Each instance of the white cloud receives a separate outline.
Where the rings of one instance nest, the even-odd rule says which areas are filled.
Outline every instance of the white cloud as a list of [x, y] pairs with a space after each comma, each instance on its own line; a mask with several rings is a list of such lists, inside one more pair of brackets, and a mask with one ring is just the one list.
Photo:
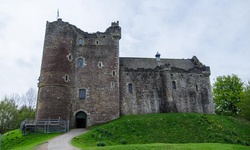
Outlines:
[[24, 94], [31, 87], [36, 87], [37, 81], [40, 71], [42, 53], [46, 22], [56, 20], [56, 14], [58, 8], [60, 11], [60, 16], [63, 20], [68, 22], [87, 32], [105, 31], [112, 21], [119, 21], [122, 28], [122, 38], [120, 42], [120, 56], [145, 57], [154, 57], [156, 50], [160, 52], [162, 57], [171, 58], [190, 58], [195, 55], [205, 64], [211, 67], [212, 74], [211, 81], [217, 76], [235, 73], [245, 81], [250, 80], [250, 67], [248, 64], [248, 59], [250, 51], [250, 1], [246, 0], [202, 0], [177, 0], [173, 1], [169, 0], [142, 0], [140, 1], [128, 0], [119, 1], [115, 0], [104, 0], [100, 1], [94, 0], [89, 1], [85, 0], [65, 1], [67, 0], [40, 0], [36, 1], [28, 0], [21, 1], [15, 0], [1, 0], [0, 11], [0, 63], [1, 67], [0, 82], [0, 97], [14, 93]]

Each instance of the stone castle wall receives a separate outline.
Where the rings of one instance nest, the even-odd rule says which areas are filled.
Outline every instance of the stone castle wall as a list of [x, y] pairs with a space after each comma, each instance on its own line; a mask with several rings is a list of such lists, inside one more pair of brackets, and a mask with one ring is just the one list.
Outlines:
[[[134, 114], [157, 113], [162, 112], [187, 112], [210, 113], [214, 113], [213, 103], [209, 79], [210, 71], [209, 67], [204, 66], [200, 64], [199, 66], [192, 62], [195, 58], [196, 62], [198, 60], [195, 56], [193, 59], [168, 60], [164, 59], [157, 61], [156, 59], [124, 58], [120, 58], [120, 77], [121, 115]], [[132, 84], [132, 93], [129, 89], [129, 84]], [[145, 68], [138, 68], [143, 67]]]
[[[75, 119], [77, 112], [84, 112], [87, 116], [86, 121], [86, 126], [106, 122], [115, 119], [119, 117], [119, 67], [119, 40], [121, 36], [121, 30], [117, 23], [113, 23], [104, 33], [99, 32], [91, 34], [84, 32], [72, 25], [59, 19], [57, 22], [47, 23], [41, 72], [39, 82], [38, 101], [36, 119], [59, 119], [63, 119], [70, 120], [70, 125], [75, 126]], [[86, 92], [84, 98], [80, 98], [79, 90], [85, 90]], [[83, 60], [79, 66], [79, 58]]]
[[122, 115], [133, 114], [176, 112], [185, 112], [214, 113], [213, 102], [209, 78], [210, 74], [210, 68], [200, 63], [196, 57], [189, 59], [131, 58], [119, 58], [119, 41], [121, 37], [121, 29], [118, 22], [113, 22], [105, 32], [87, 33], [68, 23], [59, 19], [54, 22], [47, 22], [41, 70], [38, 86], [39, 86], [36, 119], [61, 119], [70, 120], [70, 127], [85, 127], [106, 122], [117, 118]]

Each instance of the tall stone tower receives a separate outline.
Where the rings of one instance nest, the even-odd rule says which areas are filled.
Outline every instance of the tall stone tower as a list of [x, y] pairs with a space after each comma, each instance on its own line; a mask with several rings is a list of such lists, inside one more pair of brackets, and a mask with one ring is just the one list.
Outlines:
[[70, 127], [84, 127], [109, 121], [119, 117], [119, 66], [119, 41], [121, 37], [121, 29], [119, 26], [119, 22], [113, 22], [109, 28], [105, 32], [87, 33], [68, 23], [59, 19], [54, 22], [47, 22], [43, 53], [42, 63], [38, 86], [39, 86], [36, 119], [65, 119], [70, 121]]

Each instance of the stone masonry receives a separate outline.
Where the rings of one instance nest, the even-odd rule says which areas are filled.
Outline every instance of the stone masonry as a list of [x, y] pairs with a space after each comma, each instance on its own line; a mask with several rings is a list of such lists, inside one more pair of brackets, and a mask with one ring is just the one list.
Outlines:
[[89, 33], [81, 30], [59, 18], [56, 22], [47, 22], [41, 69], [38, 86], [39, 86], [36, 119], [62, 119], [69, 120], [71, 127], [85, 127], [106, 122], [117, 118], [122, 115], [135, 114], [181, 112], [214, 113], [214, 109], [209, 77], [210, 75], [210, 68], [202, 64], [195, 56], [190, 59], [161, 59], [159, 53], [156, 54], [156, 58], [127, 58], [119, 57], [119, 41], [121, 38], [121, 29], [118, 22], [113, 22], [109, 28], [104, 32]]

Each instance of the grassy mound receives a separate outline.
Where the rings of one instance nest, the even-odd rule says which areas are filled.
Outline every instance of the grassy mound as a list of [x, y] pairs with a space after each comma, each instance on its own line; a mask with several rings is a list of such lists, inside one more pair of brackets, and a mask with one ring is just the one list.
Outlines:
[[43, 133], [31, 133], [27, 135], [22, 135], [21, 131], [19, 129], [15, 129], [17, 130], [10, 131], [2, 135], [2, 141], [0, 150], [10, 150], [8, 149], [15, 150], [29, 150], [33, 149], [38, 145], [47, 141], [47, 140], [52, 138], [62, 133], [53, 133], [49, 134]]
[[220, 143], [239, 144], [249, 146], [250, 140], [250, 122], [230, 117], [215, 115], [193, 114], [169, 113], [171, 114], [158, 114], [138, 115], [124, 116], [116, 120], [103, 125], [98, 126], [94, 127], [88, 132], [80, 136], [76, 137], [72, 140], [73, 145], [79, 147], [113, 146], [115, 145], [134, 144], [162, 143]]
[[179, 144], [172, 144], [158, 143], [154, 143], [152, 144], [140, 144], [122, 145], [109, 146], [99, 147], [92, 147], [84, 148], [84, 150], [249, 150], [249, 147], [241, 145], [231, 144], [212, 143], [197, 143]]

